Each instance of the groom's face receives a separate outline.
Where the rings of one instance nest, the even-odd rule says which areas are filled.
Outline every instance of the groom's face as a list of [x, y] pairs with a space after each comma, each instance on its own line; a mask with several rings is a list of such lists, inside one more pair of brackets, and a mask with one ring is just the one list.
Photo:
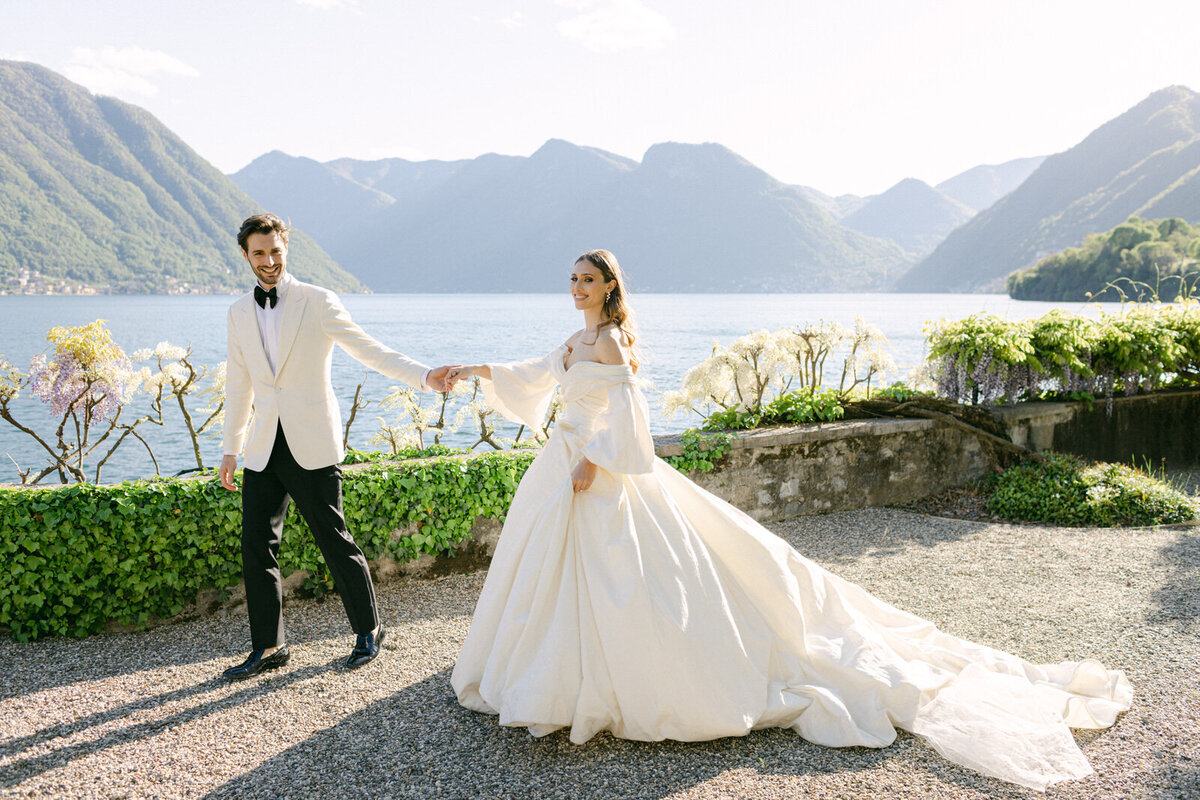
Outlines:
[[277, 232], [251, 234], [246, 241], [246, 248], [243, 253], [263, 288], [269, 289], [277, 285], [282, 278], [286, 268], [287, 246]]

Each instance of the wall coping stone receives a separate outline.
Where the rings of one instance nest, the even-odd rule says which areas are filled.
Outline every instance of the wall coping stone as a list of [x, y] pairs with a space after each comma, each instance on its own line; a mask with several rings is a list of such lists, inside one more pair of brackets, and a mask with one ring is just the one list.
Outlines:
[[[796, 425], [762, 428], [736, 432], [730, 443], [732, 449], [747, 449], [868, 436], [882, 436], [928, 429], [939, 425], [938, 421], [922, 418], [885, 418], [874, 420], [850, 420], [837, 422], [805, 423]], [[665, 434], [654, 437], [657, 454], [662, 458], [682, 454], [681, 434]]]

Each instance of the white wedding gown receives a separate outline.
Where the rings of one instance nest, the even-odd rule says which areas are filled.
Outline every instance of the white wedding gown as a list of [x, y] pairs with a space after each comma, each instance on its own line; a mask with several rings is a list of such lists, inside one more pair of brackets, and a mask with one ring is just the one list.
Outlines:
[[[521, 480], [508, 515], [451, 682], [461, 704], [540, 736], [570, 725], [570, 740], [581, 744], [601, 730], [626, 739], [693, 741], [743, 735], [755, 728], [786, 727], [819, 745], [883, 747], [894, 741], [897, 726], [921, 736], [946, 758], [982, 773], [1039, 790], [1056, 781], [1084, 777], [1093, 771], [1068, 728], [1106, 728], [1131, 704], [1132, 690], [1124, 674], [1090, 660], [1044, 666], [945, 634], [931, 623], [889, 605], [810, 561], [742, 512], [698, 487], [654, 455], [646, 403], [627, 366], [581, 362], [564, 369], [565, 346], [540, 359], [491, 367], [493, 379], [483, 389], [496, 410], [514, 421], [540, 427], [555, 386], [561, 385], [563, 412], [553, 434]], [[574, 495], [570, 473], [583, 455], [600, 467], [591, 489]]]

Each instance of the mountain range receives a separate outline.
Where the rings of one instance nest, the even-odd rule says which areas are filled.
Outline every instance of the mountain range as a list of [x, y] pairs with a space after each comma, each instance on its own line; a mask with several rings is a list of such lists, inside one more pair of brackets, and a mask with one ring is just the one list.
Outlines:
[[[233, 238], [242, 220], [262, 207], [145, 110], [109, 97], [97, 96], [46, 68], [30, 63], [0, 60], [0, 292], [228, 292], [244, 290], [250, 274]], [[313, 240], [298, 230], [291, 237], [291, 264], [296, 274], [343, 291], [362, 291], [363, 284], [336, 264]]]
[[552, 139], [527, 158], [489, 154], [471, 160], [412, 162], [396, 159], [368, 162], [345, 159], [322, 163], [277, 152], [265, 154], [231, 177], [249, 194], [311, 232], [334, 257], [378, 291], [432, 290], [543, 291], [558, 285], [579, 252], [602, 246], [616, 253], [639, 291], [812, 291], [882, 289], [912, 260], [898, 244], [845, 227], [794, 187], [787, 186], [719, 144], [657, 144], [639, 162], [597, 149]]
[[855, 230], [894, 241], [915, 257], [927, 255], [953, 230], [1019, 186], [1043, 161], [1044, 156], [1012, 160], [998, 165], [979, 165], [934, 186], [914, 178], [906, 178], [879, 195], [863, 197], [849, 194], [832, 197], [810, 187], [796, 187], [809, 199], [824, 209], [842, 224]]
[[[578, 252], [602, 245], [617, 253], [641, 291], [853, 291], [882, 289], [977, 211], [937, 188], [910, 178], [876, 197], [829, 196], [809, 187], [785, 185], [720, 144], [661, 143], [650, 148], [640, 162], [594, 148], [552, 139], [528, 158], [492, 154], [460, 161], [357, 160], [345, 158], [323, 163], [273, 150], [231, 176], [248, 194], [307, 229], [340, 262], [379, 291], [429, 290], [452, 291], [477, 283], [476, 275], [504, 271], [506, 290], [543, 290]], [[951, 180], [976, 202], [987, 202], [1014, 188], [1039, 160], [1027, 159], [996, 167], [979, 167]]]
[[1120, 116], [1102, 125], [1070, 150], [1046, 158], [1019, 187], [950, 234], [937, 248], [895, 284], [901, 291], [1002, 291], [1006, 276], [1050, 254], [1082, 243], [1087, 234], [1109, 230], [1133, 216], [1144, 218], [1180, 217], [1191, 222], [1200, 221], [1200, 95], [1181, 85], [1159, 90]]

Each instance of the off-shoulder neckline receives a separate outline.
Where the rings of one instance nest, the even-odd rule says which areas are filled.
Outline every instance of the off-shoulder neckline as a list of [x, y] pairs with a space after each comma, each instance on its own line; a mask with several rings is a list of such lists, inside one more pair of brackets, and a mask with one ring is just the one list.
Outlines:
[[[565, 365], [565, 359], [561, 357], [557, 360], [565, 374], [577, 365], [586, 364], [594, 365], [598, 367], [607, 367], [632, 368], [628, 363], [612, 364], [590, 360], [583, 360], [577, 361], [569, 365]], [[565, 350], [569, 353], [570, 349], [565, 342], [559, 346], [559, 350]]]

